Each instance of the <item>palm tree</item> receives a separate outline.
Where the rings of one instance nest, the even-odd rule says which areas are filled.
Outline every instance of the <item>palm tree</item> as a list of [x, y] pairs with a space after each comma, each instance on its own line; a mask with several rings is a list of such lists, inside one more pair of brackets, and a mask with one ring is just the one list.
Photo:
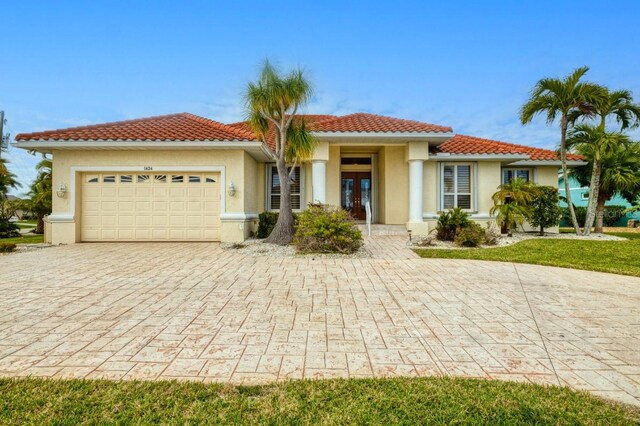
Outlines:
[[[601, 126], [606, 128], [606, 119], [612, 116], [620, 126], [621, 131], [637, 127], [640, 125], [640, 106], [633, 103], [633, 97], [630, 91], [624, 90], [611, 91], [607, 88], [603, 88], [604, 92], [602, 97], [594, 104], [595, 114], [599, 117]], [[577, 110], [571, 113], [569, 119], [569, 123], [574, 123], [584, 116]]]
[[29, 194], [30, 200], [29, 205], [31, 212], [37, 216], [37, 222], [35, 232], [37, 234], [44, 234], [44, 216], [52, 212], [52, 163], [51, 159], [45, 158], [37, 164], [38, 175], [35, 180], [31, 185]]
[[[600, 182], [603, 170], [603, 160], [607, 157], [610, 161], [616, 158], [612, 156], [620, 149], [624, 149], [632, 143], [628, 136], [620, 132], [607, 132], [602, 125], [595, 126], [583, 125], [578, 125], [570, 133], [567, 143], [569, 148], [574, 148], [588, 159], [591, 173], [589, 180], [589, 198], [583, 234], [589, 236], [596, 214], [596, 205], [599, 199]], [[602, 232], [601, 225], [599, 232]]]
[[[632, 203], [640, 194], [640, 143], [627, 141], [616, 145], [612, 150], [605, 153], [601, 159], [601, 173], [597, 191], [595, 225], [595, 233], [602, 233], [605, 203], [616, 195], [622, 195]], [[572, 174], [581, 185], [591, 185], [591, 180], [593, 164], [593, 148], [590, 144], [579, 148], [579, 152], [589, 160], [589, 165], [574, 169]]]
[[494, 204], [490, 211], [492, 215], [497, 213], [496, 221], [502, 228], [506, 228], [507, 235], [512, 236], [512, 231], [522, 224], [529, 212], [530, 206], [537, 193], [535, 185], [523, 179], [517, 178], [505, 184], [500, 185], [497, 192], [492, 195], [492, 199]]
[[0, 200], [6, 199], [8, 191], [12, 188], [15, 189], [21, 186], [17, 180], [16, 175], [9, 171], [7, 166], [8, 162], [5, 158], [0, 158]]
[[294, 223], [290, 191], [291, 177], [298, 162], [311, 156], [315, 146], [315, 139], [307, 130], [303, 119], [296, 116], [300, 107], [307, 103], [311, 96], [312, 89], [302, 70], [298, 69], [283, 75], [266, 60], [257, 82], [248, 84], [245, 95], [246, 113], [252, 129], [258, 138], [265, 141], [270, 130], [275, 133], [275, 150], [272, 154], [277, 167], [280, 184], [280, 210], [276, 225], [266, 241], [272, 243], [284, 245], [290, 244], [294, 235]]
[[[553, 124], [559, 115], [560, 121], [560, 156], [563, 176], [568, 176], [567, 169], [567, 150], [566, 141], [570, 117], [578, 112], [583, 116], [594, 116], [596, 112], [595, 105], [603, 98], [604, 90], [601, 86], [591, 83], [579, 81], [589, 69], [588, 67], [580, 67], [571, 74], [563, 79], [553, 78], [545, 78], [538, 81], [531, 92], [529, 100], [522, 107], [520, 113], [521, 124], [529, 124], [537, 114], [546, 113], [546, 121], [548, 125]], [[571, 199], [568, 179], [565, 179], [565, 191], [569, 210], [576, 233], [581, 234]]]

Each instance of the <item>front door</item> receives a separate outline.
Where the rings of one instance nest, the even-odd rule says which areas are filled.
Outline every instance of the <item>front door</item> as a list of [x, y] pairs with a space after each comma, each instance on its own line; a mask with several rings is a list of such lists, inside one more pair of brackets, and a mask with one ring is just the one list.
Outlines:
[[371, 183], [371, 172], [342, 172], [341, 187], [341, 204], [342, 208], [350, 212], [352, 216], [358, 220], [366, 220], [366, 202], [371, 203], [372, 186]]

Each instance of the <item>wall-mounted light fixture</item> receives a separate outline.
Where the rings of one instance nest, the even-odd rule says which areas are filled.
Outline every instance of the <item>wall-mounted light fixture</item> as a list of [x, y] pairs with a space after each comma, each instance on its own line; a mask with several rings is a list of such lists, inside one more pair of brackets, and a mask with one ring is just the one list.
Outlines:
[[59, 198], [63, 198], [64, 197], [66, 192], [67, 192], [67, 189], [64, 183], [60, 183], [56, 190], [56, 193]]
[[231, 181], [228, 188], [228, 192], [227, 190], [229, 196], [232, 197], [234, 196], [236, 192], [236, 188], [233, 182]]

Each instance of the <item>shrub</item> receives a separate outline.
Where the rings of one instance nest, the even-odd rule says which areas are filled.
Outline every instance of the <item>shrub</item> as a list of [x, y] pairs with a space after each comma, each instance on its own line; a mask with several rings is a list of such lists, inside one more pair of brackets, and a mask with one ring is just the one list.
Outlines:
[[540, 235], [544, 235], [544, 229], [558, 225], [562, 215], [562, 211], [558, 204], [559, 200], [558, 190], [550, 186], [540, 186], [536, 188], [536, 193], [532, 201], [527, 215], [527, 219], [532, 226], [539, 228]]
[[481, 245], [485, 240], [485, 231], [480, 225], [475, 222], [471, 222], [467, 227], [463, 228], [459, 228], [456, 232], [454, 239], [455, 245], [462, 247], [477, 247]]
[[[584, 224], [586, 220], [586, 207], [575, 207], [574, 209], [576, 214], [577, 220], [580, 227], [584, 227]], [[568, 207], [564, 207], [562, 210], [562, 219], [561, 224], [568, 226], [573, 226], [570, 214]]]
[[17, 224], [16, 224], [7, 220], [0, 220], [0, 238], [11, 238], [20, 237], [20, 230]]
[[[266, 211], [259, 214], [259, 221], [257, 233], [257, 238], [266, 238], [270, 235], [273, 230], [278, 219], [279, 213], [277, 212], [266, 212]], [[293, 213], [294, 223], [294, 228], [297, 224], [298, 214]]]
[[442, 241], [453, 241], [458, 230], [459, 229], [467, 228], [473, 222], [469, 219], [469, 215], [460, 208], [454, 208], [456, 209], [451, 209], [446, 212], [441, 213], [438, 219], [436, 229], [437, 233], [436, 238]]
[[8, 253], [12, 252], [16, 250], [16, 244], [10, 243], [0, 243], [0, 253]]
[[500, 233], [491, 222], [488, 222], [485, 231], [484, 244], [489, 246], [493, 246], [497, 244]]
[[608, 227], [615, 226], [618, 221], [625, 216], [625, 213], [627, 209], [625, 206], [615, 205], [611, 205], [609, 206], [605, 206], [604, 211], [603, 222], [604, 226]]
[[[603, 224], [607, 227], [614, 226], [624, 215], [626, 207], [617, 205], [611, 205], [609, 206], [605, 206], [603, 214]], [[576, 216], [580, 227], [584, 227], [586, 219], [586, 207], [575, 207]], [[567, 226], [573, 226], [568, 208], [564, 207], [562, 210], [562, 225]]]
[[363, 243], [362, 235], [355, 222], [345, 210], [336, 207], [326, 206], [319, 204], [309, 204], [306, 210], [298, 215], [298, 223], [294, 242], [298, 251], [304, 253], [353, 253], [359, 250]]

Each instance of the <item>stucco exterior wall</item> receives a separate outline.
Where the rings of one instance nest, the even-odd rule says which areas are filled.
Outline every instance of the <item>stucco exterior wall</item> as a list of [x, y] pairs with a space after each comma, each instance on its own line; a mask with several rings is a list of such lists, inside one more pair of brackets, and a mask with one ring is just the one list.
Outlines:
[[405, 160], [405, 146], [386, 146], [383, 148], [384, 154], [384, 173], [385, 177], [384, 182], [385, 187], [384, 194], [384, 223], [389, 224], [404, 224], [408, 221], [409, 193], [409, 171], [408, 164]]
[[[54, 150], [53, 155], [53, 184], [57, 187], [61, 182], [67, 186], [68, 192], [64, 198], [59, 198], [54, 194], [52, 216], [69, 213], [73, 211], [70, 205], [70, 199], [75, 198], [76, 204], [74, 215], [71, 220], [63, 222], [51, 220], [51, 237], [54, 244], [79, 242], [81, 238], [79, 230], [81, 213], [80, 209], [81, 197], [80, 191], [81, 173], [75, 173], [76, 188], [72, 186], [72, 167], [114, 168], [121, 167], [140, 167], [140, 172], [145, 167], [206, 167], [219, 166], [225, 169], [225, 181], [220, 189], [226, 205], [225, 214], [232, 215], [255, 214], [258, 189], [255, 184], [257, 180], [257, 163], [242, 150], [218, 150], [204, 151], [200, 150], [119, 151], [84, 151]], [[251, 221], [240, 218], [226, 219], [222, 216], [221, 241], [243, 241], [248, 235], [251, 228]], [[236, 195], [232, 197], [227, 194], [228, 185], [232, 180], [237, 189]], [[76, 193], [72, 198], [72, 191]]]
[[[341, 192], [340, 147], [338, 146], [329, 146], [328, 151], [329, 160], [327, 161], [326, 168], [326, 201], [328, 205], [341, 206]], [[309, 183], [312, 184], [312, 178], [309, 174]]]
[[536, 168], [537, 181], [536, 184], [541, 185], [552, 186], [556, 188], [558, 187], [558, 176], [559, 166], [540, 166]]

